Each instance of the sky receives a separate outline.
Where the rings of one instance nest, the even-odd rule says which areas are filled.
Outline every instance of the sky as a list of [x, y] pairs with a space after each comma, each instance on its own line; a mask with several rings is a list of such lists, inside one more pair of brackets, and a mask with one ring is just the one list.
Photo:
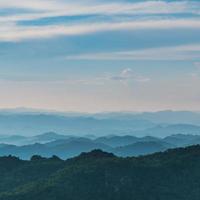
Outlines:
[[48, 109], [62, 111], [89, 112], [122, 111], [153, 111], [170, 109], [175, 110], [189, 110], [200, 111], [200, 0], [194, 0], [117, 0], [6, 0], [0, 0], [0, 108], [7, 108], [24, 107]]

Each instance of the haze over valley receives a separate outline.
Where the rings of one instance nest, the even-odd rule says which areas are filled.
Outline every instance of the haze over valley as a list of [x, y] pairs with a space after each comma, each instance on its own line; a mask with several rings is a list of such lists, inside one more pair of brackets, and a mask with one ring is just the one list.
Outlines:
[[88, 152], [95, 149], [100, 149], [123, 157], [144, 155], [167, 150], [168, 149], [193, 145], [200, 144], [200, 113], [196, 112], [178, 111], [169, 111], [138, 113], [125, 112], [117, 113], [98, 113], [94, 114], [76, 113], [64, 113], [33, 110], [20, 111], [12, 110], [5, 110], [0, 112], [0, 118], [2, 122], [0, 126], [1, 135], [0, 136], [0, 156], [6, 156], [11, 155], [19, 157], [22, 159], [29, 159], [34, 155], [40, 155], [46, 157], [50, 157], [54, 155], [58, 156], [63, 159], [71, 158], [78, 155], [83, 152]]

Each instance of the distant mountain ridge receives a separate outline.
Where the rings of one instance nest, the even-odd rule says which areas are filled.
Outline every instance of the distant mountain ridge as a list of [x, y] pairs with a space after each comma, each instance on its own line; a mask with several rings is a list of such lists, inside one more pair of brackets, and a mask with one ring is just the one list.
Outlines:
[[115, 134], [116, 135], [125, 135], [140, 131], [153, 128], [157, 126], [181, 124], [191, 125], [196, 126], [200, 126], [200, 112], [178, 111], [171, 111], [149, 112], [140, 113], [128, 112], [99, 113], [94, 114], [84, 113], [70, 113], [51, 111], [28, 109], [22, 108], [17, 109], [6, 109], [0, 110], [0, 135], [18, 135], [29, 136], [39, 134], [45, 132], [57, 132], [66, 135], [77, 135], [82, 136], [87, 134], [90, 135], [94, 135], [98, 136]]
[[150, 112], [118, 112], [98, 113], [94, 115], [96, 118], [105, 119], [109, 118], [116, 119], [127, 119], [131, 120], [137, 119], [141, 119], [150, 121], [154, 123], [161, 124], [185, 124], [200, 125], [200, 112], [186, 111], [178, 111], [166, 110], [162, 110], [164, 111]]
[[150, 128], [143, 130], [133, 132], [135, 133], [133, 134], [138, 136], [138, 135], [142, 136], [149, 135], [156, 137], [165, 137], [175, 134], [173, 135], [179, 134], [196, 135], [200, 135], [200, 126], [188, 124], [172, 124], [170, 125], [160, 125]]
[[[141, 130], [137, 130], [127, 131], [127, 129], [123, 131], [123, 129], [117, 131], [111, 130], [115, 132], [114, 133], [110, 132], [108, 132], [113, 134], [106, 134], [109, 136], [116, 135], [114, 136], [118, 135], [119, 137], [124, 136], [122, 141], [120, 142], [125, 142], [128, 144], [130, 144], [134, 142], [134, 140], [138, 140], [137, 136], [138, 137], [152, 137], [151, 140], [156, 140], [156, 138], [163, 138], [172, 135], [184, 134], [187, 135], [200, 135], [200, 126], [193, 125], [187, 124], [175, 124], [171, 125], [157, 125], [150, 128], [148, 128]], [[112, 142], [113, 138], [112, 137], [102, 136], [98, 136], [97, 132], [94, 130], [93, 134], [67, 134], [69, 135], [63, 134], [58, 134], [55, 132], [46, 132], [46, 133], [33, 136], [10, 135], [0, 135], [0, 143], [3, 143], [17, 145], [22, 145], [38, 143], [45, 143], [56, 140], [62, 139], [66, 139], [70, 137], [83, 137], [90, 138], [95, 139], [93, 138], [98, 138], [97, 142], [101, 142], [105, 139], [106, 139], [105, 143], [107, 143], [112, 146]], [[113, 125], [112, 126], [116, 128], [113, 123]], [[116, 136], [114, 139], [118, 140], [117, 139]], [[100, 128], [103, 129], [105, 128]], [[110, 139], [110, 144], [109, 142]]]
[[[50, 157], [54, 155], [58, 156], [64, 159], [70, 158], [76, 156], [82, 152], [88, 152], [95, 149], [100, 149], [105, 151], [110, 152], [122, 157], [133, 156], [145, 155], [157, 152], [164, 151], [168, 149], [179, 147], [184, 147], [196, 144], [200, 144], [200, 135], [189, 135], [179, 134], [168, 136], [164, 138], [159, 138], [148, 136], [142, 137], [128, 136], [115, 136], [101, 137], [93, 139], [84, 137], [65, 136], [54, 133], [47, 133], [33, 137], [33, 143], [19, 146], [6, 144], [0, 144], [0, 156], [13, 155], [19, 157], [23, 159], [30, 159], [31, 156], [36, 155], [40, 155], [46, 157]], [[40, 141], [40, 143], [35, 143], [35, 141]], [[27, 139], [30, 143], [30, 138], [26, 138]], [[12, 136], [15, 138], [17, 136]]]
[[161, 152], [166, 150], [170, 148], [174, 148], [175, 146], [172, 145], [164, 142], [159, 141], [149, 141], [147, 142], [138, 142], [128, 145], [115, 148], [112, 152], [116, 155], [118, 156], [127, 157], [143, 155], [145, 155], [157, 152]]
[[119, 134], [131, 132], [137, 130], [141, 130], [155, 126], [155, 124], [147, 120], [142, 120], [138, 119], [132, 120], [110, 119], [97, 119], [91, 116], [65, 116], [49, 114], [21, 114], [23, 113], [17, 114], [4, 114], [0, 113], [0, 134], [5, 135], [13, 135], [17, 134], [25, 136], [29, 136], [39, 134], [43, 132], [58, 132], [62, 134], [73, 135], [81, 135], [92, 134], [96, 135], [111, 134]]
[[0, 143], [10, 144], [13, 145], [17, 145], [19, 146], [32, 144], [37, 143], [42, 143], [40, 144], [46, 143], [52, 141], [64, 139], [66, 139], [73, 136], [70, 136], [58, 134], [54, 132], [48, 132], [46, 133], [34, 136], [27, 137], [18, 135], [13, 135], [7, 136], [3, 135], [2, 137], [0, 134]]
[[84, 151], [87, 152], [96, 149], [101, 149], [115, 154], [121, 156], [133, 156], [143, 155], [165, 150], [170, 148], [183, 147], [200, 143], [200, 123], [198, 124], [200, 117], [200, 113], [181, 111], [166, 111], [151, 113], [128, 113], [124, 112], [116, 113], [98, 113], [94, 114], [74, 113], [61, 113], [29, 110], [23, 109], [17, 110], [0, 110], [0, 155], [15, 155], [28, 160], [32, 155], [37, 154], [48, 157], [55, 155], [65, 158], [69, 158], [77, 155]]

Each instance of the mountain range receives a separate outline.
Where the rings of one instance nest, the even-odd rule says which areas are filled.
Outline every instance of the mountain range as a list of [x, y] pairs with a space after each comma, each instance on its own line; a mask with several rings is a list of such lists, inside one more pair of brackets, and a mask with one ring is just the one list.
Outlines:
[[124, 157], [133, 156], [145, 155], [157, 152], [161, 152], [170, 149], [180, 147], [184, 147], [197, 144], [200, 144], [200, 135], [191, 135], [177, 134], [161, 138], [149, 136], [141, 137], [137, 137], [128, 135], [124, 136], [112, 136], [92, 138], [84, 137], [78, 137], [61, 135], [51, 132], [43, 134], [32, 137], [26, 137], [26, 138], [18, 136], [10, 136], [10, 138], [2, 138], [2, 140], [6, 141], [17, 138], [19, 143], [21, 138], [23, 142], [27, 141], [31, 144], [20, 145], [16, 145], [3, 143], [0, 144], [0, 156], [6, 156], [11, 155], [19, 157], [22, 159], [30, 159], [34, 155], [40, 155], [46, 157], [50, 157], [54, 155], [58, 156], [63, 159], [71, 158], [78, 155], [82, 152], [88, 152], [95, 149], [100, 149], [108, 152], [113, 153], [118, 156]]
[[137, 113], [131, 112], [109, 113], [97, 113], [93, 114], [83, 113], [62, 113], [51, 111], [28, 109], [16, 109], [0, 110], [0, 156], [12, 155], [20, 157], [22, 159], [28, 159], [33, 155], [37, 154], [42, 156], [49, 157], [55, 155], [64, 159], [76, 156], [82, 152], [88, 152], [95, 149], [101, 149], [105, 151], [110, 152], [122, 157], [144, 155], [156, 152], [164, 151], [168, 149], [179, 147], [183, 147], [191, 145], [200, 144], [200, 113], [196, 112], [180, 111], [169, 111], [151, 112]]

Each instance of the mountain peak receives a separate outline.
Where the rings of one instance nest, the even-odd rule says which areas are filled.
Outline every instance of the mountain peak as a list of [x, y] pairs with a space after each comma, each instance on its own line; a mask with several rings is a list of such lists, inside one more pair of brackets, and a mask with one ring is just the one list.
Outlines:
[[57, 133], [53, 132], [48, 132], [44, 133], [38, 136], [52, 136], [53, 137], [59, 135]]
[[79, 158], [109, 158], [114, 157], [116, 156], [112, 153], [105, 152], [99, 149], [94, 149], [96, 150], [92, 150], [91, 152], [84, 153], [86, 152], [80, 154]]

